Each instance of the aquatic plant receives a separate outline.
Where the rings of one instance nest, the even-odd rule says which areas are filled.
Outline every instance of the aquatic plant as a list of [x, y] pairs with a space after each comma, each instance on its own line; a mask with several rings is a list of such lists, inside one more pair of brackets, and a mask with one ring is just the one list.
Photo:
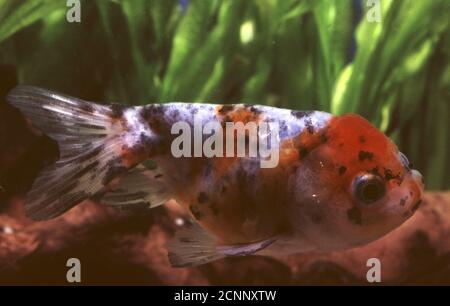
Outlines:
[[[22, 1], [0, 0], [0, 65], [14, 65], [20, 82], [47, 87], [87, 99], [115, 101], [131, 104], [174, 101], [197, 101], [219, 103], [252, 103], [273, 105], [296, 109], [319, 109], [337, 114], [355, 112], [365, 116], [394, 139], [401, 149], [424, 175], [429, 189], [448, 189], [450, 184], [450, 64], [449, 0], [420, 1], [410, 0], [387, 0], [377, 1], [355, 0], [251, 0], [219, 0], [215, 1], [193, 0], [111, 0], [81, 1], [81, 22], [68, 23], [66, 1], [50, 0], [32, 0]], [[380, 22], [367, 17], [378, 3], [381, 7]]]

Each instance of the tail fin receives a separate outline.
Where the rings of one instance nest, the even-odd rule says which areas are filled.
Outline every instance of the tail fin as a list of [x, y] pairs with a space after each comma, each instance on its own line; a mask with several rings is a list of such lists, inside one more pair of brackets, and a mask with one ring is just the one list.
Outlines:
[[118, 105], [100, 105], [30, 86], [17, 86], [8, 94], [8, 101], [14, 106], [19, 108], [32, 122], [39, 129], [58, 142], [60, 153], [60, 159], [53, 165], [45, 169], [35, 181], [31, 190], [27, 195], [25, 204], [28, 216], [36, 220], [50, 219], [59, 215], [100, 191], [111, 179], [127, 171], [129, 167], [124, 163], [121, 152], [123, 141], [124, 130], [119, 120], [126, 107]]

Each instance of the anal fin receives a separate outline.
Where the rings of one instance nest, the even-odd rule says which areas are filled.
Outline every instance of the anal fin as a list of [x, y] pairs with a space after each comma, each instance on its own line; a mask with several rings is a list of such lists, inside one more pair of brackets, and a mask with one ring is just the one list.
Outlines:
[[177, 232], [174, 239], [167, 244], [169, 260], [173, 267], [183, 267], [196, 266], [200, 265], [229, 256], [244, 256], [254, 254], [263, 249], [271, 245], [277, 238], [273, 237], [260, 241], [246, 244], [230, 245], [220, 245], [216, 239], [200, 226], [194, 222], [184, 229]]

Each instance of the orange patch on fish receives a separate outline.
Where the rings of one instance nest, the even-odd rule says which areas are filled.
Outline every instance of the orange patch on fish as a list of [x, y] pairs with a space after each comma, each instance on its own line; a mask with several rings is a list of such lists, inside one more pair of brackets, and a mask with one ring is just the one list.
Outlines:
[[398, 150], [394, 143], [367, 121], [358, 115], [350, 114], [332, 118], [330, 121], [327, 133], [329, 140], [326, 144], [337, 152], [337, 158], [345, 165], [346, 169], [345, 176], [350, 177], [356, 174], [362, 166], [368, 171], [378, 172], [382, 176], [387, 176], [388, 180], [392, 176], [401, 179], [400, 175], [403, 170], [402, 164], [398, 163], [396, 154]]
[[253, 122], [257, 124], [260, 120], [260, 117], [258, 113], [254, 111], [247, 107], [236, 107], [233, 105], [222, 105], [216, 107], [216, 112], [218, 116], [223, 118], [223, 123], [228, 122], [233, 122], [235, 123], [240, 122], [244, 124], [249, 122]]

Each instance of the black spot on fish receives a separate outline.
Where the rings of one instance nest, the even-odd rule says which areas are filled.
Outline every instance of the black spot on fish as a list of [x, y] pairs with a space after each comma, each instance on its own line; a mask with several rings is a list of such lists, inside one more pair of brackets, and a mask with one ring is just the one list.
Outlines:
[[414, 213], [420, 206], [422, 204], [422, 200], [420, 198], [414, 205], [412, 208], [412, 212]]
[[49, 203], [53, 202], [58, 199], [62, 199], [60, 198], [62, 197], [73, 194], [73, 189], [74, 189], [78, 186], [79, 182], [78, 180], [73, 180], [72, 182], [65, 186], [61, 189], [56, 192], [52, 193], [49, 193], [48, 192], [46, 201]]
[[175, 110], [172, 110], [171, 114], [172, 118], [178, 118], [180, 114], [179, 110], [177, 109], [173, 109]]
[[190, 109], [190, 113], [194, 115], [198, 113], [198, 109], [194, 107], [191, 107]]
[[139, 141], [138, 145], [145, 147], [150, 146], [152, 145], [152, 141], [151, 137], [149, 137], [146, 133], [142, 132], [139, 135]]
[[234, 108], [234, 106], [232, 105], [224, 105], [219, 109], [219, 113], [223, 115], [233, 110]]
[[103, 149], [103, 146], [101, 145], [96, 148], [92, 150], [86, 154], [83, 155], [76, 159], [76, 163], [82, 163], [97, 156]]
[[71, 203], [70, 206], [77, 204], [89, 197], [89, 194], [83, 191], [78, 191], [76, 192], [61, 194], [59, 198], [59, 201], [63, 203], [68, 202], [66, 203]]
[[365, 143], [366, 141], [365, 137], [362, 135], [360, 136], [359, 137], [359, 142], [361, 143]]
[[298, 149], [299, 155], [301, 159], [303, 159], [307, 156], [308, 152], [307, 148], [303, 146], [300, 146]]
[[193, 205], [190, 205], [189, 208], [190, 211], [197, 221], [198, 220], [202, 220], [200, 219], [204, 216], [203, 215], [197, 207]]
[[358, 154], [359, 161], [363, 161], [367, 159], [369, 160], [373, 160], [372, 159], [374, 155], [372, 152], [364, 151], [359, 151], [359, 156]]
[[153, 118], [151, 117], [156, 117], [164, 115], [164, 110], [162, 105], [154, 104], [149, 104], [142, 109], [141, 114], [142, 117], [147, 120]]
[[394, 176], [391, 170], [389, 169], [384, 168], [386, 169], [384, 169], [385, 173], [385, 179], [388, 180], [393, 179], [394, 177]]
[[[106, 128], [105, 126], [101, 126], [92, 124], [80, 123], [76, 124], [77, 127], [80, 127], [89, 129], [102, 130], [106, 130]], [[102, 137], [105, 136], [106, 132], [102, 135], [103, 134], [100, 134]]]
[[392, 171], [390, 169], [384, 168], [384, 172], [385, 174], [384, 176], [386, 181], [388, 181], [392, 179], [396, 179], [400, 180], [401, 179], [400, 175], [394, 175]]
[[287, 131], [288, 127], [285, 121], [283, 120], [282, 119], [279, 123], [280, 127], [280, 135], [285, 135]]
[[299, 111], [293, 110], [292, 112], [291, 110], [291, 115], [292, 115], [298, 119], [300, 119], [304, 117], [309, 117], [312, 113], [312, 111]]
[[128, 170], [126, 167], [122, 166], [116, 166], [118, 165], [109, 167], [102, 181], [103, 185], [106, 185], [112, 180], [119, 175], [124, 173]]
[[308, 132], [308, 133], [313, 134], [314, 132], [314, 127], [311, 120], [310, 119], [306, 119], [305, 122], [306, 128]]
[[181, 242], [186, 243], [190, 243], [195, 242], [195, 240], [189, 237], [180, 237], [178, 240]]
[[209, 200], [208, 195], [204, 192], [200, 192], [198, 196], [198, 202], [201, 204], [207, 202]]
[[358, 225], [362, 225], [362, 216], [361, 211], [356, 207], [350, 208], [352, 209], [347, 210], [347, 216], [349, 220], [352, 224]]
[[73, 175], [73, 178], [78, 179], [85, 175], [86, 173], [90, 173], [89, 172], [97, 167], [99, 163], [99, 161], [94, 161], [84, 168], [83, 168]]
[[121, 118], [123, 114], [124, 106], [119, 104], [112, 104], [110, 105], [111, 113], [111, 117], [115, 119]]
[[405, 207], [406, 202], [406, 198], [401, 198], [399, 204], [399, 205], [403, 207], [404, 205]]
[[379, 173], [379, 169], [377, 165], [376, 167], [372, 168], [369, 172], [373, 174], [381, 177], [381, 174]]
[[148, 194], [147, 192], [141, 191], [137, 191], [139, 192], [120, 194], [113, 194], [115, 193], [107, 194], [104, 198], [104, 200], [108, 200], [114, 202], [124, 202], [136, 200], [145, 198]]
[[156, 117], [156, 116], [148, 119], [148, 123], [151, 129], [157, 132], [161, 132], [164, 131], [164, 123], [161, 118], [162, 117]]
[[339, 170], [339, 175], [343, 175], [346, 171], [348, 169], [344, 166], [340, 166], [338, 172]]
[[322, 143], [326, 143], [328, 140], [328, 136], [325, 134], [327, 133], [323, 133], [320, 135], [320, 139]]
[[258, 115], [261, 113], [261, 110], [256, 107], [252, 105], [251, 105], [249, 109], [253, 114]]
[[229, 117], [227, 114], [224, 118], [224, 122], [226, 123], [227, 122], [232, 122], [234, 121], [230, 118], [232, 117]]
[[79, 106], [81, 110], [82, 110], [88, 113], [94, 113], [94, 107], [89, 103], [81, 103]]
[[158, 133], [163, 133], [171, 130], [167, 127], [168, 124], [165, 121], [165, 111], [162, 105], [155, 104], [151, 104], [144, 107], [141, 112], [141, 116], [148, 124], [150, 128], [154, 131]]

